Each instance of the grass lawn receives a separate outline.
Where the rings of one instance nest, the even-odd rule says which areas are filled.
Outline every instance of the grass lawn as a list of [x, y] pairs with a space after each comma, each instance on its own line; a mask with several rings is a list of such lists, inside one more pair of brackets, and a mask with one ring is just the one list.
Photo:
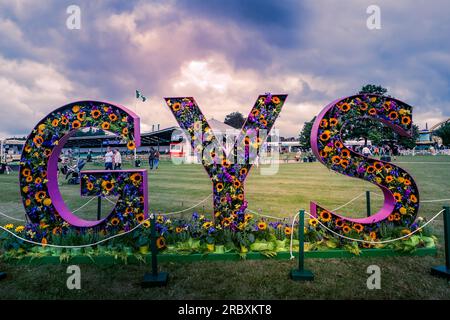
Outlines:
[[[170, 282], [167, 288], [142, 290], [138, 283], [149, 266], [81, 266], [82, 276], [82, 291], [71, 291], [66, 288], [66, 266], [15, 266], [0, 262], [0, 271], [7, 271], [10, 277], [0, 282], [0, 299], [30, 298], [41, 299], [71, 298], [188, 299], [198, 298], [227, 299], [295, 299], [310, 298], [368, 299], [372, 298], [385, 299], [450, 299], [450, 288], [447, 281], [429, 276], [430, 267], [444, 263], [443, 252], [443, 224], [440, 216], [433, 226], [440, 239], [438, 257], [353, 258], [349, 259], [309, 259], [305, 265], [317, 275], [313, 283], [296, 283], [288, 279], [288, 271], [295, 266], [295, 261], [265, 261], [162, 263], [161, 268], [170, 273]], [[291, 217], [301, 208], [309, 210], [309, 202], [313, 200], [331, 209], [343, 204], [366, 190], [381, 193], [369, 183], [335, 174], [318, 163], [280, 164], [278, 174], [271, 176], [261, 176], [257, 169], [253, 168], [246, 182], [246, 194], [250, 209], [281, 217]], [[164, 160], [157, 171], [149, 172], [149, 186], [150, 210], [164, 213], [189, 208], [210, 195], [212, 186], [202, 165], [186, 165], [176, 166]], [[450, 156], [423, 157], [400, 157], [397, 162], [413, 175], [421, 191], [421, 200], [450, 198]], [[24, 212], [19, 196], [17, 173], [10, 175], [0, 175], [0, 211], [16, 218], [24, 218]], [[70, 186], [61, 180], [61, 190], [68, 206], [73, 210], [84, 204], [90, 198], [79, 198], [79, 186]], [[381, 267], [382, 290], [367, 290], [367, 267], [373, 263]], [[362, 197], [347, 208], [338, 211], [348, 216], [365, 217], [366, 200]], [[422, 203], [419, 215], [429, 218], [441, 209], [443, 203]], [[95, 199], [76, 214], [91, 220], [96, 217], [97, 203]], [[197, 212], [210, 214], [213, 200], [209, 199], [197, 208]], [[381, 206], [381, 199], [372, 196], [372, 213]], [[102, 211], [105, 216], [113, 206], [104, 200]], [[0, 216], [1, 225], [12, 221]], [[92, 166], [85, 169], [101, 169]], [[190, 216], [193, 209], [185, 213]]]

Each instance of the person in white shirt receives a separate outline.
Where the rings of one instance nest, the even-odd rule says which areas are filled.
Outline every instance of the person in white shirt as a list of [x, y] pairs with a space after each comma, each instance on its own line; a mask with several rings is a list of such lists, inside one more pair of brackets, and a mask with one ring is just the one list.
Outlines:
[[371, 154], [371, 153], [370, 149], [366, 146], [362, 149], [362, 154], [366, 157], [370, 156]]
[[108, 145], [107, 150], [107, 151], [105, 155], [105, 170], [113, 170], [113, 160], [114, 154], [111, 150], [111, 149]]
[[122, 161], [121, 155], [118, 148], [117, 150], [116, 148], [114, 155], [114, 170], [119, 170], [121, 169]]

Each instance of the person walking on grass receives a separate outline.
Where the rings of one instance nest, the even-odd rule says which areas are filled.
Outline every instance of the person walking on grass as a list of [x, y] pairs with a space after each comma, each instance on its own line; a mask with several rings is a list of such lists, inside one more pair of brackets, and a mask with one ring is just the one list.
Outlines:
[[121, 154], [118, 148], [115, 150], [114, 157], [114, 170], [121, 170], [122, 160]]
[[114, 154], [111, 149], [112, 148], [108, 146], [107, 149], [107, 151], [105, 155], [105, 170], [113, 170], [113, 164]]
[[155, 170], [158, 169], [160, 156], [159, 150], [155, 150], [154, 159], [154, 164]]
[[152, 147], [149, 152], [149, 162], [150, 170], [154, 170], [153, 169], [155, 158], [155, 149]]
[[371, 155], [371, 152], [369, 148], [367, 147], [369, 146], [364, 146], [364, 149], [363, 147], [362, 152], [363, 156], [368, 157]]

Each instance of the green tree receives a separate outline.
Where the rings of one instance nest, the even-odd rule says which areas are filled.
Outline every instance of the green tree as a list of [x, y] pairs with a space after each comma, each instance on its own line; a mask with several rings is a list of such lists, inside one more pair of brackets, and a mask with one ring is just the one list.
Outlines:
[[435, 134], [441, 138], [442, 138], [443, 142], [443, 145], [447, 146], [450, 145], [450, 123], [446, 123], [446, 124], [436, 131]]
[[243, 115], [239, 112], [233, 112], [225, 116], [225, 118], [224, 123], [229, 125], [237, 129], [241, 129], [245, 122], [245, 119]]
[[360, 89], [359, 94], [378, 94], [384, 96], [390, 97], [390, 96], [386, 94], [388, 90], [385, 88], [379, 85], [370, 84], [366, 84]]
[[311, 121], [307, 122], [305, 122], [303, 127], [299, 135], [299, 142], [302, 149], [307, 149], [311, 148], [310, 139], [312, 128], [314, 122], [316, 118], [315, 116]]

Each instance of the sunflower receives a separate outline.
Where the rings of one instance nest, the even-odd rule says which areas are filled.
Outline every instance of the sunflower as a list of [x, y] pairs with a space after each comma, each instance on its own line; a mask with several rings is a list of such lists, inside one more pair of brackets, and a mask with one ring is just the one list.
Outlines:
[[63, 116], [61, 119], [60, 123], [65, 126], [65, 124], [66, 126], [69, 122], [68, 118], [67, 118]]
[[410, 186], [411, 185], [411, 181], [409, 179], [405, 179], [404, 181], [404, 185], [406, 186]]
[[383, 168], [383, 164], [380, 162], [376, 162], [375, 161], [374, 166], [376, 170], [377, 171], [381, 170]]
[[271, 101], [275, 104], [279, 104], [281, 101], [279, 97], [273, 96]]
[[363, 231], [364, 227], [360, 224], [354, 224], [353, 227], [353, 229], [359, 233], [362, 231]]
[[330, 138], [331, 134], [329, 130], [325, 130], [320, 136], [320, 140], [324, 141], [328, 141]]
[[42, 137], [38, 135], [39, 136], [35, 136], [33, 139], [33, 141], [37, 147], [40, 147], [44, 141]]
[[204, 223], [203, 223], [202, 227], [205, 229], [208, 229], [213, 226], [213, 223], [209, 221], [208, 221]]
[[371, 110], [370, 108], [368, 112], [369, 114], [370, 115], [375, 116], [377, 114], [377, 110], [375, 108], [371, 108]]
[[323, 150], [321, 150], [320, 149], [319, 154], [322, 158], [327, 158], [328, 154], [328, 153]]
[[234, 179], [233, 186], [237, 189], [241, 186], [241, 182], [237, 179], [235, 181]]
[[410, 201], [414, 203], [417, 203], [418, 199], [417, 198], [413, 193], [410, 197]]
[[44, 151], [44, 155], [45, 157], [49, 157], [52, 151], [50, 150], [52, 149], [45, 149]]
[[31, 202], [31, 200], [30, 199], [26, 199], [25, 201], [25, 205], [28, 206], [30, 206]]
[[104, 121], [101, 125], [101, 128], [104, 130], [109, 130], [110, 128], [110, 123], [105, 121], [105, 123]]
[[109, 115], [109, 120], [112, 122], [114, 122], [118, 120], [118, 118], [116, 114], [112, 113], [110, 114]]
[[390, 183], [395, 179], [390, 175], [388, 177], [387, 175], [385, 179], [386, 183]]
[[348, 112], [351, 108], [350, 104], [348, 103], [342, 103], [339, 107], [339, 109], [343, 112]]
[[136, 220], [140, 223], [142, 223], [145, 219], [145, 217], [143, 213], [138, 214], [136, 216]]
[[222, 222], [221, 222], [224, 227], [227, 227], [231, 225], [232, 221], [232, 219], [231, 218], [227, 218], [227, 217], [223, 219]]
[[320, 213], [320, 217], [323, 222], [327, 222], [331, 220], [332, 216], [331, 213], [325, 210], [324, 210]]
[[365, 241], [362, 245], [363, 248], [368, 249], [372, 247], [372, 245], [370, 243], [366, 242]]
[[366, 111], [368, 108], [368, 104], [364, 102], [362, 102], [359, 107], [360, 110], [362, 111]]
[[342, 229], [344, 233], [348, 233], [352, 230], [351, 229], [348, 225], [344, 225]]
[[31, 170], [27, 168], [24, 168], [22, 171], [22, 176], [23, 174], [26, 178], [27, 177], [31, 175]]
[[52, 122], [52, 126], [55, 127], [57, 127], [59, 124], [59, 120], [58, 119], [54, 119]]
[[244, 221], [247, 222], [253, 218], [253, 215], [251, 214], [245, 214], [244, 217]]
[[251, 115], [255, 117], [259, 116], [260, 111], [257, 109], [252, 109], [251, 114]]
[[39, 203], [41, 203], [43, 199], [44, 199], [48, 196], [47, 195], [45, 191], [38, 191], [35, 195], [35, 200]]
[[28, 176], [27, 178], [26, 176], [26, 181], [27, 183], [31, 183], [33, 181], [33, 177], [32, 176]]
[[315, 218], [310, 218], [308, 221], [309, 225], [315, 227], [317, 227], [318, 223], [318, 220]]
[[223, 204], [225, 204], [227, 202], [227, 198], [225, 197], [221, 197], [220, 199], [220, 203]]
[[328, 126], [328, 120], [324, 119], [323, 118], [320, 122], [320, 127], [323, 128], [327, 128]]
[[111, 219], [111, 223], [113, 226], [117, 226], [119, 224], [120, 220], [119, 219], [115, 217], [116, 218]]
[[389, 101], [385, 101], [383, 104], [383, 108], [387, 111], [389, 111], [391, 107], [391, 102]]
[[366, 168], [366, 172], [369, 174], [373, 174], [375, 171], [376, 170], [374, 166], [369, 166]]
[[394, 222], [394, 215], [392, 214], [391, 213], [388, 217], [388, 221], [392, 222], [393, 220]]
[[139, 173], [135, 173], [131, 175], [130, 180], [134, 183], [140, 183], [142, 181], [142, 177]]
[[223, 159], [222, 162], [222, 166], [226, 167], [224, 168], [229, 168], [231, 166], [231, 162], [226, 159]]
[[348, 150], [342, 150], [341, 155], [342, 158], [349, 158], [350, 156], [350, 151]]
[[181, 103], [177, 102], [175, 102], [172, 106], [172, 110], [176, 112], [180, 110], [181, 108]]
[[72, 128], [75, 129], [77, 129], [81, 127], [81, 125], [80, 121], [76, 120], [74, 120], [72, 124]]
[[342, 227], [344, 225], [344, 221], [343, 220], [338, 218], [338, 219], [335, 220], [335, 225], [338, 227]]
[[401, 202], [402, 198], [402, 195], [399, 193], [397, 192], [393, 194], [394, 199], [395, 197], [396, 202]]
[[127, 144], [127, 148], [130, 150], [134, 150], [136, 147], [135, 143], [133, 142], [135, 141], [129, 141]]
[[246, 175], [248, 172], [247, 168], [243, 167], [245, 168], [241, 168], [239, 172], [240, 175]]
[[284, 230], [285, 235], [289, 235], [287, 236], [291, 235], [293, 230], [289, 227], [287, 225], [284, 229]]
[[86, 185], [86, 187], [88, 191], [92, 191], [94, 187], [93, 183], [92, 182], [88, 182]]
[[330, 118], [329, 121], [329, 125], [332, 127], [336, 126], [338, 124], [338, 120], [335, 118]]
[[401, 218], [400, 214], [399, 213], [395, 213], [394, 215], [394, 219], [395, 221], [399, 221]]
[[38, 176], [35, 180], [35, 184], [37, 184], [37, 185], [42, 183], [42, 179], [39, 177]]
[[399, 212], [402, 216], [403, 215], [407, 214], [407, 209], [405, 207], [401, 207], [399, 210]]
[[101, 111], [100, 111], [96, 109], [91, 111], [91, 115], [93, 119], [98, 119], [101, 115]]
[[393, 121], [398, 119], [398, 117], [399, 117], [397, 112], [395, 111], [391, 111], [388, 116], [390, 120], [392, 120]]
[[218, 184], [217, 182], [216, 189], [219, 193], [220, 192], [224, 189], [224, 187], [223, 183], [219, 182]]
[[336, 148], [340, 149], [344, 147], [343, 146], [342, 141], [341, 143], [338, 139], [337, 142], [336, 140], [334, 144], [335, 148]]
[[28, 193], [29, 189], [29, 188], [30, 187], [26, 186], [22, 188], [22, 190], [24, 193]]
[[72, 109], [73, 113], [78, 113], [80, 111], [80, 107], [77, 105], [73, 106]]
[[348, 167], [349, 163], [350, 162], [346, 159], [342, 159], [340, 163], [340, 164], [344, 169]]
[[26, 145], [24, 149], [25, 151], [25, 152], [29, 153], [32, 149], [33, 148], [29, 145]]
[[86, 113], [84, 112], [80, 112], [82, 113], [77, 114], [77, 119], [82, 122], [83, 121], [86, 119]]
[[260, 121], [260, 123], [263, 127], [267, 127], [267, 123], [268, 125], [267, 120], [264, 119]]
[[158, 249], [163, 249], [166, 245], [164, 237], [158, 237], [158, 239], [156, 241], [156, 245]]
[[376, 240], [377, 238], [377, 233], [373, 231], [371, 232], [370, 232], [369, 236], [372, 240]]
[[339, 164], [341, 160], [339, 156], [333, 156], [332, 159], [331, 158], [333, 164]]
[[402, 116], [401, 121], [402, 124], [405, 125], [409, 125], [411, 122], [411, 118], [408, 116]]
[[51, 199], [49, 198], [45, 198], [42, 202], [44, 206], [48, 206], [47, 207], [51, 205], [52, 203]]
[[114, 187], [114, 183], [110, 181], [108, 181], [106, 180], [102, 182], [102, 188], [108, 192], [110, 192]]
[[261, 222], [258, 222], [257, 226], [259, 230], [266, 230], [267, 228], [267, 223], [263, 221], [259, 221]]
[[125, 210], [125, 214], [127, 214], [127, 215], [133, 212], [133, 208], [131, 207], [127, 207]]
[[127, 129], [126, 127], [122, 129], [122, 134], [124, 135], [128, 135], [129, 132], [128, 127]]
[[150, 221], [146, 220], [141, 224], [146, 228], [149, 228], [151, 224]]
[[393, 171], [392, 170], [392, 166], [389, 164], [385, 164], [384, 167], [387, 172]]

